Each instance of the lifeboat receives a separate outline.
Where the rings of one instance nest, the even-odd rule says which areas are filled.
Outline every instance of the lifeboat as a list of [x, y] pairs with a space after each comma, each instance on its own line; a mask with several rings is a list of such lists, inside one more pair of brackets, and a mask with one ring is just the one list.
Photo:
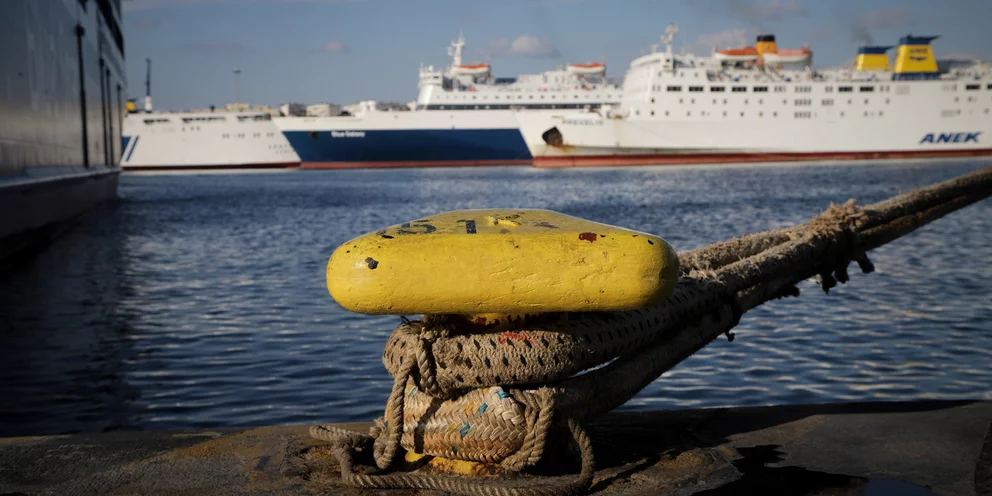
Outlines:
[[594, 63], [582, 63], [574, 64], [570, 63], [566, 66], [569, 73], [583, 75], [594, 75], [605, 74], [606, 70], [605, 64], [592, 62]]
[[453, 65], [452, 72], [457, 75], [486, 75], [490, 73], [491, 69], [490, 64], [481, 63], [479, 64]]
[[713, 58], [718, 60], [738, 62], [755, 61], [759, 58], [759, 54], [756, 48], [752, 47], [745, 47], [741, 48], [737, 48], [718, 50], [714, 53]]
[[796, 64], [794, 63], [808, 64], [812, 58], [812, 53], [808, 46], [798, 49], [779, 49], [775, 51], [763, 53], [763, 61], [768, 64]]

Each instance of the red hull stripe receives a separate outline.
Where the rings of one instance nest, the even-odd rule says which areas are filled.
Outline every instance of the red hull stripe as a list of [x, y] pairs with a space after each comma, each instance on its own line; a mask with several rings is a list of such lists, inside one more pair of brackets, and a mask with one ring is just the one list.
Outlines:
[[233, 169], [268, 169], [295, 168], [300, 166], [300, 162], [286, 162], [284, 163], [264, 163], [242, 164], [219, 164], [197, 165], [165, 166], [121, 166], [124, 171], [152, 171], [175, 170], [210, 170]]
[[380, 161], [358, 162], [303, 162], [300, 168], [307, 169], [337, 169], [360, 168], [399, 168], [422, 167], [477, 166], [532, 165], [532, 160], [487, 160], [465, 161], [445, 160], [443, 161]]
[[814, 161], [819, 160], [878, 160], [908, 158], [927, 158], [972, 157], [992, 155], [992, 149], [974, 149], [972, 150], [930, 150], [908, 151], [854, 152], [770, 153], [702, 154], [668, 155], [593, 156], [553, 157], [536, 157], [533, 162], [535, 167], [581, 167], [604, 166], [704, 164], [712, 164], [756, 162]]

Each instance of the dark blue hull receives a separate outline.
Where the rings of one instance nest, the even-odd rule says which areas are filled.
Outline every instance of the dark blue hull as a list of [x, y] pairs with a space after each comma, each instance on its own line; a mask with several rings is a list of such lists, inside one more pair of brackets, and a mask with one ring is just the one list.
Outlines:
[[412, 167], [474, 165], [507, 165], [530, 164], [532, 158], [518, 128], [505, 129], [462, 129], [382, 130], [364, 131], [359, 129], [344, 131], [286, 131], [284, 134], [301, 159], [301, 167], [316, 168], [380, 167]]

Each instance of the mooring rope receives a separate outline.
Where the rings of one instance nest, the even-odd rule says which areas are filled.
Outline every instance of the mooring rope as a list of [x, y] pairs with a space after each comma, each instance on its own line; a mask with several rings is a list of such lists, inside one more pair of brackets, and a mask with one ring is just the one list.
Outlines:
[[[743, 313], [770, 300], [799, 294], [796, 284], [817, 275], [824, 291], [848, 280], [847, 266], [854, 261], [865, 274], [875, 270], [865, 252], [905, 235], [923, 225], [992, 194], [992, 166], [936, 185], [911, 191], [863, 208], [851, 202], [832, 206], [808, 222], [789, 228], [754, 234], [679, 254], [683, 274], [672, 296], [664, 302], [638, 311], [555, 314], [513, 330], [465, 332], [448, 325], [443, 317], [428, 316], [422, 321], [400, 323], [386, 345], [382, 361], [395, 381], [383, 417], [367, 436], [329, 426], [314, 426], [310, 433], [316, 438], [330, 442], [340, 461], [343, 482], [359, 487], [436, 489], [475, 495], [570, 495], [587, 491], [594, 472], [593, 453], [582, 424], [625, 403], [656, 378], [721, 335], [729, 336]], [[483, 484], [466, 479], [404, 473], [370, 475], [356, 472], [352, 457], [371, 445], [376, 466], [383, 470], [391, 468], [401, 448], [425, 455], [497, 463], [514, 473], [535, 466], [546, 453], [548, 434], [557, 427], [570, 431], [583, 459], [580, 475], [569, 483], [522, 486], [533, 479], [488, 480]]]

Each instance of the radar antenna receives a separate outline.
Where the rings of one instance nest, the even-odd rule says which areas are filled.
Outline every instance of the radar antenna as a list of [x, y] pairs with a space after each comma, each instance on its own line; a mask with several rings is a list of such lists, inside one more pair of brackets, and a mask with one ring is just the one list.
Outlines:
[[661, 41], [666, 45], [666, 51], [667, 59], [671, 61], [672, 67], [671, 66], [673, 73], [675, 70], [675, 60], [673, 54], [673, 42], [675, 34], [678, 32], [678, 27], [674, 24], [670, 24], [666, 27], [665, 36], [661, 37]]
[[661, 38], [662, 43], [666, 45], [666, 51], [669, 56], [673, 55], [672, 54], [672, 49], [674, 37], [678, 30], [677, 25], [673, 24], [669, 24], [666, 28], [665, 32], [665, 36]]
[[457, 66], [462, 65], [462, 57], [463, 49], [466, 43], [462, 32], [460, 32], [457, 41], [452, 41], [448, 49], [448, 55], [452, 57], [453, 66]]

